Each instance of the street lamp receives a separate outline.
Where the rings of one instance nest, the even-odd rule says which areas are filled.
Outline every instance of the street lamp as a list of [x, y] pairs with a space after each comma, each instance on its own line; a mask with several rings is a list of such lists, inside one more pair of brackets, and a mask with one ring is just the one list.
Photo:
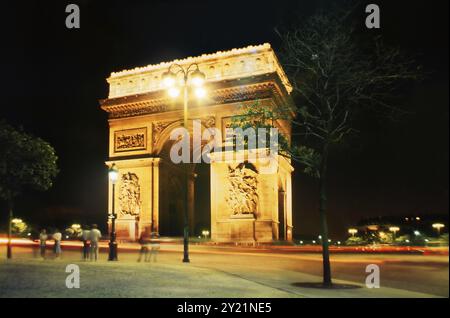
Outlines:
[[108, 173], [110, 181], [112, 184], [112, 211], [110, 215], [111, 223], [110, 239], [109, 246], [109, 252], [108, 261], [118, 261], [117, 248], [116, 234], [115, 225], [116, 216], [115, 209], [115, 185], [117, 181], [119, 176], [119, 171], [114, 163], [109, 169]]
[[394, 242], [396, 238], [396, 234], [400, 229], [400, 228], [396, 226], [391, 226], [390, 228], [389, 226], [389, 231], [393, 233], [393, 240]]
[[441, 228], [443, 228], [446, 226], [444, 224], [440, 223], [435, 223], [431, 225], [433, 226], [432, 227], [436, 229], [437, 230], [438, 238], [440, 235]]
[[210, 232], [208, 230], [204, 230], [203, 229], [202, 234], [205, 239], [209, 236]]
[[348, 228], [348, 233], [352, 235], [353, 238], [355, 235], [358, 231], [358, 230], [354, 228], [350, 228], [349, 230]]
[[[178, 64], [174, 63], [169, 67], [168, 71], [163, 74], [162, 78], [164, 85], [167, 89], [168, 93], [171, 98], [177, 98], [180, 94], [179, 86], [181, 86], [183, 90], [183, 125], [186, 130], [188, 129], [188, 91], [189, 86], [193, 86], [197, 98], [202, 98], [206, 96], [206, 92], [203, 87], [206, 77], [204, 73], [200, 71], [198, 64], [194, 63], [191, 64], [185, 68]], [[187, 263], [190, 262], [189, 257], [189, 199], [188, 195], [189, 179], [189, 173], [187, 163], [185, 163], [185, 169], [184, 173], [186, 190], [185, 191], [184, 232], [184, 244], [183, 262]], [[183, 77], [181, 82], [177, 80], [180, 73]]]

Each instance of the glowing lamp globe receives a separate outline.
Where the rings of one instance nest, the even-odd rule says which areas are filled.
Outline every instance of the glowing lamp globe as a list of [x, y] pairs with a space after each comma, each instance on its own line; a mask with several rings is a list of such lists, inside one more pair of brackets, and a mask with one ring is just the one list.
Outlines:
[[191, 75], [191, 80], [192, 84], [198, 87], [202, 86], [204, 84], [205, 80], [206, 77], [204, 73], [197, 69]]
[[206, 96], [206, 92], [205, 89], [204, 89], [200, 87], [198, 87], [195, 91], [196, 97], [200, 99], [204, 98]]
[[166, 88], [169, 88], [175, 85], [176, 81], [176, 75], [172, 72], [169, 71], [164, 73], [163, 72], [162, 77], [163, 83]]
[[118, 169], [117, 169], [115, 164], [113, 164], [109, 170], [108, 174], [111, 182], [114, 183], [118, 180], [119, 174], [119, 173]]
[[168, 93], [171, 98], [175, 98], [179, 96], [180, 92], [180, 90], [179, 89], [175, 87], [171, 87], [170, 89], [169, 87]]

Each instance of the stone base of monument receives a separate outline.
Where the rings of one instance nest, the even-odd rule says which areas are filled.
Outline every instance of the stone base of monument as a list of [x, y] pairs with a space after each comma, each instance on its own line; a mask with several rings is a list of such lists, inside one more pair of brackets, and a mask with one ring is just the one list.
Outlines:
[[133, 241], [137, 239], [138, 238], [137, 227], [137, 223], [135, 218], [131, 218], [123, 218], [116, 220], [116, 234], [117, 240], [122, 241]]
[[230, 239], [235, 242], [256, 242], [255, 231], [255, 218], [253, 214], [238, 214], [230, 217]]
[[216, 222], [216, 226], [212, 232], [212, 241], [222, 243], [250, 244], [270, 242], [273, 240], [272, 233], [272, 222], [269, 220], [265, 221], [256, 219], [253, 214], [237, 214], [231, 216], [226, 219], [223, 219]]

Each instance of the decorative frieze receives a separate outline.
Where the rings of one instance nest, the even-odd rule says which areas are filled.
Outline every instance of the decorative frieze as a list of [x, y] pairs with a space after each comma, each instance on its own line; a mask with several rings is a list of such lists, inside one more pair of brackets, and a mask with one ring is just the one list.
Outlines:
[[114, 134], [114, 152], [126, 152], [131, 151], [146, 150], [147, 146], [147, 127], [131, 129], [116, 131]]

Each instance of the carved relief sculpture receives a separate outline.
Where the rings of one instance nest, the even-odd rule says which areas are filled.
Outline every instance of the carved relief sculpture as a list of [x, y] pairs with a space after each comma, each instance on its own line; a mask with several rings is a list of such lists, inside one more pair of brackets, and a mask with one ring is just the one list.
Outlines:
[[203, 124], [205, 127], [206, 128], [210, 128], [215, 127], [215, 116], [210, 116], [202, 119]]
[[140, 189], [139, 180], [138, 176], [134, 173], [127, 172], [129, 173], [122, 174], [120, 188], [120, 194], [119, 198], [120, 208], [120, 216], [139, 216], [141, 211], [141, 204]]
[[228, 172], [229, 188], [226, 200], [234, 215], [245, 214], [255, 214], [257, 209], [258, 200], [257, 187], [257, 171], [251, 164], [245, 163], [240, 163], [234, 168], [228, 165]]
[[129, 151], [140, 150], [146, 150], [146, 128], [139, 128], [137, 129], [132, 129], [115, 132], [114, 138], [115, 140], [115, 152]]
[[167, 121], [158, 121], [153, 123], [153, 144], [156, 144], [163, 130], [171, 124], [173, 122]]

